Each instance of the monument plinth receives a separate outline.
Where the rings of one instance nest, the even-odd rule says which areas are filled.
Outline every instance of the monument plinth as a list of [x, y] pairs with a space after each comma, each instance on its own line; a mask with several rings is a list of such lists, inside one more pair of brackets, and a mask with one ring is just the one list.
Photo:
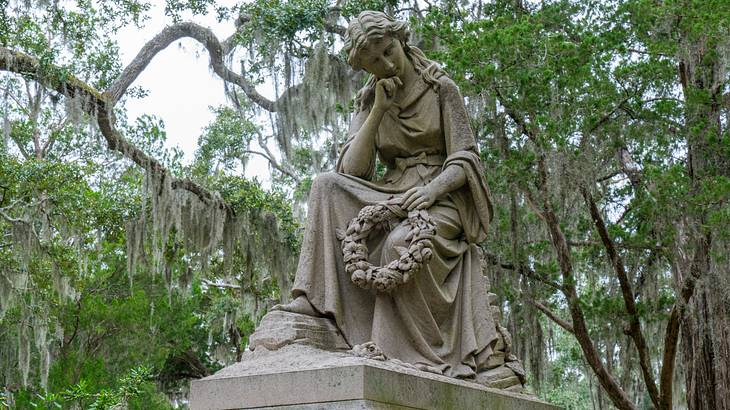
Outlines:
[[242, 362], [228, 367], [211, 376], [192, 383], [190, 408], [195, 410], [246, 409], [438, 409], [497, 409], [552, 410], [558, 408], [528, 396], [485, 387], [478, 384], [420, 371], [395, 363], [354, 356], [344, 352], [329, 352], [303, 345], [293, 344], [272, 352], [262, 349], [248, 353]]
[[[192, 382], [190, 408], [195, 410], [251, 409], [498, 409], [552, 410], [558, 408], [540, 401], [528, 395], [487, 387], [473, 381], [460, 380], [419, 370], [414, 366], [398, 360], [387, 360], [374, 345], [359, 346], [352, 350], [345, 350], [347, 346], [336, 328], [326, 318], [316, 318], [288, 312], [273, 311], [266, 316], [250, 339], [250, 346], [255, 350], [246, 352], [241, 361], [206, 378]], [[500, 366], [480, 375], [476, 380], [484, 383], [488, 377], [495, 387], [504, 388], [506, 384], [522, 388], [515, 373], [508, 367]]]

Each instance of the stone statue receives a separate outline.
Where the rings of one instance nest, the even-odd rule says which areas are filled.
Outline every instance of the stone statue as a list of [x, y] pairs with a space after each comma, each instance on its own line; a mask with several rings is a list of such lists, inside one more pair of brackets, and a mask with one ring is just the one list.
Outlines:
[[[461, 378], [471, 378], [485, 369], [499, 336], [488, 303], [477, 242], [485, 240], [493, 211], [476, 144], [459, 89], [436, 63], [426, 58], [422, 51], [409, 44], [408, 23], [395, 20], [381, 12], [365, 11], [350, 23], [346, 33], [345, 48], [350, 66], [370, 73], [370, 79], [356, 97], [356, 107], [349, 134], [334, 171], [317, 176], [310, 192], [308, 220], [293, 291], [294, 301], [275, 309], [318, 317], [332, 317], [349, 346], [374, 345], [386, 357], [405, 362], [421, 370]], [[376, 159], [386, 167], [384, 175], [376, 176]]]
[[[259, 408], [311, 408], [358, 409], [413, 408], [431, 409], [452, 408], [557, 409], [524, 393], [525, 371], [511, 351], [511, 337], [499, 323], [499, 308], [490, 305], [496, 295], [487, 292], [488, 285], [482, 274], [482, 255], [476, 243], [485, 240], [492, 213], [488, 189], [460, 91], [439, 66], [410, 44], [407, 25], [379, 12], [365, 11], [349, 24], [345, 46], [350, 64], [371, 74], [366, 86], [357, 94], [355, 114], [335, 172], [322, 174], [315, 179], [310, 194], [308, 219], [293, 290], [294, 300], [267, 313], [249, 340], [241, 361], [191, 384], [191, 409]], [[375, 171], [378, 159], [387, 171], [381, 176]]]

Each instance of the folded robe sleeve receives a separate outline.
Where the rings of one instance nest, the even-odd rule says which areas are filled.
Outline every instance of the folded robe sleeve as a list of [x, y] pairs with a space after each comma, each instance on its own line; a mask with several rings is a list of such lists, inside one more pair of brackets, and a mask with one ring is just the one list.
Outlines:
[[466, 177], [466, 182], [464, 186], [451, 193], [453, 199], [459, 211], [467, 241], [471, 243], [480, 242], [486, 239], [487, 230], [493, 215], [493, 211], [489, 191], [480, 159], [474, 135], [471, 129], [463, 98], [456, 84], [449, 77], [444, 76], [439, 79], [439, 99], [441, 112], [442, 126], [444, 133], [447, 156], [443, 168], [454, 165], [462, 168]]
[[[335, 170], [339, 173], [345, 173], [343, 161], [348, 150], [352, 142], [357, 135], [358, 132], [367, 119], [370, 111], [368, 110], [361, 110], [355, 114], [351, 122], [348, 132], [348, 138], [343, 147], [338, 157]], [[375, 175], [375, 153], [376, 149], [375, 144], [373, 144], [372, 151], [371, 160], [368, 166], [368, 171], [363, 175], [354, 175], [360, 178], [370, 181], [372, 181]]]

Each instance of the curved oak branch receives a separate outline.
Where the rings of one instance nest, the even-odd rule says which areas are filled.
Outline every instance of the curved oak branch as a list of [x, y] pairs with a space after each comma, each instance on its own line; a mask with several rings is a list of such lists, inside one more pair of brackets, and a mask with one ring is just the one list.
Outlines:
[[251, 100], [266, 110], [273, 112], [277, 111], [278, 102], [267, 99], [256, 91], [255, 86], [244, 77], [230, 70], [223, 62], [223, 58], [231, 49], [233, 42], [230, 37], [225, 43], [225, 48], [211, 30], [191, 22], [183, 22], [165, 28], [151, 40], [145, 44], [130, 64], [125, 68], [120, 76], [110, 87], [108, 91], [114, 104], [120, 99], [129, 87], [144, 70], [155, 56], [175, 41], [184, 38], [192, 38], [205, 46], [209, 54], [211, 66], [216, 74], [225, 81], [238, 85]]
[[[31, 79], [69, 98], [74, 98], [78, 100], [83, 111], [96, 119], [100, 130], [110, 149], [118, 152], [148, 171], [170, 177], [169, 173], [161, 163], [148, 155], [126, 139], [114, 126], [113, 107], [113, 100], [109, 94], [100, 92], [84, 82], [56, 67], [42, 67], [37, 59], [24, 53], [0, 47], [0, 71], [6, 71], [16, 73]], [[196, 195], [200, 200], [209, 205], [217, 206], [233, 214], [233, 209], [214, 194], [190, 180], [174, 178], [171, 184], [173, 189], [184, 189]]]
[[[279, 110], [279, 100], [270, 100], [257, 92], [254, 85], [245, 77], [229, 69], [224, 62], [224, 57], [232, 52], [235, 47], [235, 39], [243, 26], [251, 20], [250, 16], [241, 14], [235, 23], [237, 28], [235, 33], [222, 42], [216, 37], [212, 30], [191, 22], [185, 22], [168, 26], [143, 46], [131, 63], [125, 68], [120, 76], [110, 87], [108, 91], [114, 103], [120, 99], [135, 80], [145, 69], [156, 55], [175, 41], [184, 38], [191, 38], [197, 41], [207, 49], [210, 59], [210, 64], [216, 74], [224, 81], [238, 85], [253, 102], [269, 112], [275, 112]], [[325, 31], [344, 36], [345, 28], [329, 21], [324, 25]]]

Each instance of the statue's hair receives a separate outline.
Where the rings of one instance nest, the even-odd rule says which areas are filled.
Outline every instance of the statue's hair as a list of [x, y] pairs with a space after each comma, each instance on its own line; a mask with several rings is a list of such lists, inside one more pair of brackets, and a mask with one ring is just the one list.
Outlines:
[[[355, 70], [362, 69], [359, 60], [359, 52], [368, 45], [371, 41], [383, 38], [385, 36], [390, 36], [399, 40], [407, 57], [413, 65], [417, 73], [421, 75], [425, 82], [437, 91], [439, 86], [438, 78], [446, 74], [439, 64], [427, 58], [419, 48], [408, 44], [410, 33], [407, 22], [396, 20], [382, 12], [376, 11], [362, 11], [356, 19], [352, 19], [346, 31], [344, 50], [347, 55], [347, 61]], [[374, 90], [377, 79], [371, 74], [366, 84], [358, 93], [355, 102], [357, 111], [370, 107], [374, 100]]]

